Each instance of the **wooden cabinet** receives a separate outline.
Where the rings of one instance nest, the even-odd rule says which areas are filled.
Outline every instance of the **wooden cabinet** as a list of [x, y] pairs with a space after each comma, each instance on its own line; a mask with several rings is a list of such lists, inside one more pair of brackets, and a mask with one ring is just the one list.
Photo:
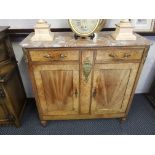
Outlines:
[[20, 75], [17, 64], [10, 41], [7, 35], [6, 30], [9, 28], [7, 27], [0, 27], [0, 125], [9, 124], [13, 124], [17, 126], [18, 127], [20, 126], [20, 122], [21, 118], [24, 108], [26, 102], [26, 97], [24, 89]]
[[[105, 118], [126, 118], [128, 112], [132, 101], [137, 82], [149, 48], [150, 42], [144, 38], [137, 36], [137, 41], [128, 41], [124, 42], [115, 41], [110, 37], [110, 33], [99, 33], [95, 39], [96, 40], [84, 39], [75, 40], [72, 33], [55, 33], [55, 39], [52, 43], [44, 42], [38, 42], [36, 44], [30, 40], [33, 34], [31, 34], [20, 44], [22, 44], [26, 59], [28, 63], [31, 78], [36, 101], [41, 122], [44, 126], [47, 120], [72, 119], [82, 119]], [[42, 46], [37, 46], [39, 44]]]

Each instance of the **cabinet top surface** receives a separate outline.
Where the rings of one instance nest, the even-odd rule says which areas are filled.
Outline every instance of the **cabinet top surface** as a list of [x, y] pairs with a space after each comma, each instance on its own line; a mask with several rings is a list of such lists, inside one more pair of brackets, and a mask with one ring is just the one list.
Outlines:
[[55, 32], [54, 35], [54, 40], [52, 41], [31, 41], [31, 39], [34, 34], [34, 33], [29, 34], [20, 44], [23, 48], [47, 48], [72, 47], [94, 47], [115, 46], [147, 46], [152, 44], [153, 43], [149, 40], [137, 34], [134, 34], [137, 36], [137, 40], [127, 41], [117, 41], [113, 39], [111, 35], [113, 33], [111, 32], [102, 32], [96, 33], [95, 37], [92, 41], [90, 38], [83, 39], [79, 38], [80, 39], [75, 40], [73, 32]]
[[10, 26], [0, 26], [0, 32], [7, 30], [9, 27]]

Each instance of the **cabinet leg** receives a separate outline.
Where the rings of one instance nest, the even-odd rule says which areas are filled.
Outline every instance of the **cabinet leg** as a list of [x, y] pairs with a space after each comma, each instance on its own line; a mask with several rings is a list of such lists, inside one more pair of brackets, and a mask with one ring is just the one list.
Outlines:
[[15, 121], [15, 125], [17, 129], [18, 128], [22, 126], [21, 125], [19, 121]]
[[121, 123], [124, 123], [127, 119], [127, 117], [124, 117], [120, 119]]
[[13, 121], [16, 127], [17, 128], [21, 127], [21, 124], [19, 119], [15, 116], [11, 114], [7, 116], [9, 117], [8, 118], [12, 123]]
[[46, 127], [47, 123], [47, 121], [41, 121], [41, 125], [44, 127]]

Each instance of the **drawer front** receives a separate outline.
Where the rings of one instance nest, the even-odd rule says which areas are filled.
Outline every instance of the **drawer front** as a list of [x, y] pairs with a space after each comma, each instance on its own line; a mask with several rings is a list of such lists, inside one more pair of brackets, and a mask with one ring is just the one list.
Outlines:
[[143, 50], [144, 49], [117, 49], [119, 48], [115, 49], [111, 48], [112, 49], [107, 49], [99, 50], [97, 51], [96, 60], [98, 62], [107, 61], [112, 60], [110, 61], [120, 60], [124, 61], [131, 60], [140, 60], [142, 58]]
[[49, 51], [51, 50], [47, 51], [48, 50], [44, 51], [37, 50], [35, 51], [31, 51], [29, 52], [31, 61], [42, 61], [40, 62], [44, 61], [42, 62], [47, 61], [74, 61], [79, 60], [79, 51], [75, 50], [69, 51], [70, 50], [66, 51], [52, 51], [54, 50]]

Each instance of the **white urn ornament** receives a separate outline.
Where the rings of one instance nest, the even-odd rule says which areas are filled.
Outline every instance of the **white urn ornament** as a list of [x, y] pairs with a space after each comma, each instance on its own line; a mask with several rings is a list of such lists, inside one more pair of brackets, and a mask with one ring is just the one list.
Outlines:
[[136, 40], [136, 36], [134, 34], [134, 27], [133, 27], [131, 22], [127, 19], [122, 19], [124, 20], [121, 20], [119, 24], [116, 24], [116, 30], [113, 32], [112, 37], [116, 40]]
[[34, 28], [35, 32], [34, 36], [30, 39], [33, 41], [53, 41], [54, 37], [54, 33], [50, 31], [50, 24], [49, 24], [44, 20], [38, 20]]

